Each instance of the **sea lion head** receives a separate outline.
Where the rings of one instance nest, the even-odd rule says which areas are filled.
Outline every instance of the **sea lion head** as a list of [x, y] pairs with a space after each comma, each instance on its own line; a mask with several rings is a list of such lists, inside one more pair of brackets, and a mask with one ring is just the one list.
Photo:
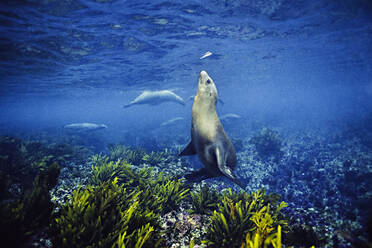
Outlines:
[[215, 104], [217, 103], [218, 95], [217, 89], [213, 81], [209, 76], [206, 71], [201, 71], [200, 74], [198, 84], [198, 91], [196, 97], [198, 100], [211, 102]]

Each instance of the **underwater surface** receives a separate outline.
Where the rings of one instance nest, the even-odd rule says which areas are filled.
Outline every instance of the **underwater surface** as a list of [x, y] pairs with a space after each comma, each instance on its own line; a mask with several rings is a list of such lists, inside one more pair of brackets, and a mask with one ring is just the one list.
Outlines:
[[[372, 0], [186, 0], [182, 1], [84, 0], [14, 0], [0, 2], [0, 233], [3, 247], [313, 247], [372, 247]], [[200, 100], [198, 86], [201, 71], [206, 71], [218, 90], [217, 115], [236, 152], [236, 167], [228, 165], [245, 190], [221, 173], [215, 153], [213, 170], [220, 176], [202, 180], [190, 180], [190, 173], [204, 167], [198, 156], [178, 156], [190, 141], [193, 107]]]

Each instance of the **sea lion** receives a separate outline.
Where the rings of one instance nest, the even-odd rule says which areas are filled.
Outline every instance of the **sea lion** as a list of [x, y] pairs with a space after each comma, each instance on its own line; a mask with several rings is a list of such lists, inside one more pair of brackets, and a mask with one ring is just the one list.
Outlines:
[[132, 101], [128, 104], [124, 105], [123, 108], [127, 108], [133, 105], [140, 104], [158, 105], [164, 102], [174, 102], [178, 103], [182, 105], [185, 105], [185, 101], [179, 96], [170, 90], [161, 90], [159, 91], [145, 91], [143, 92]]
[[217, 89], [213, 81], [205, 71], [201, 71], [198, 82], [198, 91], [193, 103], [192, 112], [191, 141], [179, 155], [184, 156], [193, 155], [197, 154], [204, 166], [203, 168], [198, 171], [192, 173], [185, 176], [187, 180], [201, 180], [221, 176], [225, 176], [244, 189], [244, 187], [232, 172], [236, 165], [237, 160], [235, 150], [218, 117], [216, 110], [218, 95]]
[[94, 131], [102, 129], [106, 129], [108, 127], [104, 124], [86, 123], [73, 123], [71, 124], [65, 125], [64, 128], [67, 129], [77, 131]]
[[[222, 105], [226, 104], [224, 102], [224, 101], [218, 98], [217, 102], [218, 100], [218, 104], [219, 103]], [[191, 96], [186, 100], [191, 101], [192, 100], [193, 102], [195, 97], [196, 96]]]

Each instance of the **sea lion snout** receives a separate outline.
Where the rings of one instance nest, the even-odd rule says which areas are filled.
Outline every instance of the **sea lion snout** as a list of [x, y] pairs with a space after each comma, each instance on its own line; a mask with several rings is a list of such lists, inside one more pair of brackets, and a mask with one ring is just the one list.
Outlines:
[[212, 81], [210, 77], [209, 76], [206, 71], [201, 71], [200, 74], [199, 79], [199, 83], [201, 83], [210, 84]]
[[214, 103], [217, 101], [218, 95], [217, 89], [212, 78], [210, 78], [207, 72], [203, 70], [200, 73], [198, 85], [198, 91], [197, 96], [202, 97], [212, 98], [214, 99], [213, 102]]
[[206, 71], [205, 72], [204, 70], [200, 72], [200, 77], [203, 78], [209, 77], [209, 76]]

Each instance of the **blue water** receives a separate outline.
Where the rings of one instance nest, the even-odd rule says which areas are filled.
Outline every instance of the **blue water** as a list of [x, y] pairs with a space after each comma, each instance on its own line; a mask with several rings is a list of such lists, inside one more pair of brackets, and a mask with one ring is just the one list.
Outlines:
[[[370, 160], [371, 133], [358, 133], [372, 130], [372, 2], [367, 0], [314, 1], [276, 0], [225, 1], [221, 0], [181, 1], [39, 0], [23, 1], [2, 1], [0, 5], [0, 135], [24, 136], [42, 132], [61, 135], [64, 125], [79, 122], [105, 123], [109, 128], [95, 132], [94, 141], [101, 144], [96, 151], [104, 150], [109, 143], [124, 143], [149, 149], [182, 148], [190, 138], [191, 100], [184, 106], [174, 103], [165, 103], [156, 106], [140, 105], [125, 109], [121, 108], [145, 90], [159, 90], [170, 89], [186, 100], [196, 94], [198, 77], [201, 70], [206, 70], [213, 79], [225, 104], [218, 106], [218, 114], [235, 113], [242, 117], [241, 121], [226, 123], [225, 129], [231, 137], [247, 141], [264, 126], [278, 131], [287, 144], [287, 149], [293, 152], [294, 142], [300, 143], [299, 147], [313, 156], [308, 160], [312, 163], [325, 153], [317, 151], [319, 146], [306, 147], [306, 138], [297, 135], [310, 133], [324, 140], [331, 136], [342, 144], [357, 137], [364, 149], [348, 144], [350, 154], [357, 154], [362, 151]], [[278, 175], [289, 180], [301, 190], [304, 175], [293, 176], [300, 165], [306, 171], [304, 164], [287, 158], [284, 169], [278, 171]], [[301, 206], [301, 202], [283, 189], [284, 185], [272, 176], [254, 186], [254, 180], [246, 179], [250, 189], [266, 186], [285, 195], [287, 201], [292, 200]], [[332, 156], [342, 156], [344, 145], [337, 147], [322, 145], [322, 149], [331, 153], [324, 161], [332, 164]], [[176, 117], [184, 117], [184, 122], [170, 128], [162, 128], [159, 124]], [[325, 206], [308, 196], [301, 207]], [[315, 188], [331, 187], [333, 180], [323, 185], [314, 183]], [[371, 173], [372, 159], [362, 165]], [[324, 175], [320, 171], [315, 179], [321, 182]], [[209, 51], [214, 54], [204, 59], [199, 58]], [[367, 190], [371, 190], [370, 181], [364, 178]]]
[[[1, 5], [1, 113], [1, 123], [14, 125], [21, 122], [32, 126], [56, 125], [80, 120], [102, 122], [125, 129], [140, 121], [158, 121], [176, 115], [187, 114], [190, 108], [163, 106], [152, 110], [159, 112], [155, 117], [145, 106], [124, 112], [120, 107], [136, 96], [143, 90], [173, 89], [184, 99], [196, 93], [198, 72], [205, 69], [215, 81], [221, 96], [226, 102], [223, 112], [238, 112], [243, 115], [256, 114], [265, 119], [274, 116], [280, 121], [319, 122], [342, 122], [346, 118], [354, 118], [371, 110], [372, 87], [371, 82], [372, 40], [371, 5], [369, 1], [356, 1], [152, 1], [139, 3], [135, 1], [12, 1]], [[214, 55], [202, 60], [198, 59], [208, 50]]]

